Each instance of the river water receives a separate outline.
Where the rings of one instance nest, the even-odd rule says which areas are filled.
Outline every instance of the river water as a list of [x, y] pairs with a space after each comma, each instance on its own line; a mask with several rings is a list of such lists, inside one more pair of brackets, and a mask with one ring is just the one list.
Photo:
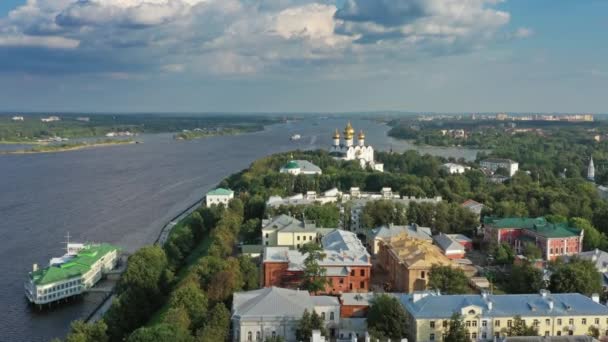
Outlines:
[[[69, 328], [69, 322], [86, 315], [99, 303], [101, 294], [86, 294], [83, 299], [40, 312], [28, 306], [24, 295], [23, 282], [33, 263], [45, 265], [52, 256], [61, 256], [66, 233], [70, 233], [72, 241], [108, 242], [118, 245], [131, 252], [146, 244], [152, 243], [165, 223], [230, 174], [245, 168], [254, 160], [273, 153], [297, 149], [325, 148], [330, 144], [333, 129], [345, 127], [346, 119], [325, 119], [311, 118], [302, 121], [273, 125], [260, 132], [236, 136], [221, 136], [189, 141], [174, 141], [171, 134], [144, 135], [137, 138], [144, 144], [115, 146], [60, 153], [20, 155], [0, 155], [0, 298], [0, 341], [44, 341], [64, 336]], [[354, 129], [365, 129], [368, 143], [380, 150], [404, 151], [415, 147], [409, 143], [386, 137], [387, 126], [369, 121], [353, 120]], [[424, 153], [470, 159], [475, 158], [476, 151], [453, 148], [415, 148]], [[288, 138], [297, 133], [303, 135], [301, 140], [293, 142]], [[13, 149], [17, 147], [8, 145], [3, 149]]]

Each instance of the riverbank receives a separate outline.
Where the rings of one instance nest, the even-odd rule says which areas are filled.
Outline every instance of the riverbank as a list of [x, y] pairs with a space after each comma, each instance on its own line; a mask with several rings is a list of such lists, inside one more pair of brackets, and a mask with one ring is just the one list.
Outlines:
[[262, 131], [264, 128], [264, 126], [256, 127], [236, 128], [229, 128], [218, 130], [202, 130], [186, 131], [175, 134], [174, 137], [175, 140], [185, 141], [201, 139], [209, 137], [220, 136], [231, 136]]
[[117, 140], [115, 141], [109, 141], [88, 143], [88, 142], [54, 145], [42, 145], [36, 146], [30, 149], [25, 149], [13, 151], [4, 151], [0, 153], [5, 155], [10, 154], [29, 154], [52, 153], [75, 151], [85, 149], [112, 146], [134, 144], [138, 142], [131, 140]]

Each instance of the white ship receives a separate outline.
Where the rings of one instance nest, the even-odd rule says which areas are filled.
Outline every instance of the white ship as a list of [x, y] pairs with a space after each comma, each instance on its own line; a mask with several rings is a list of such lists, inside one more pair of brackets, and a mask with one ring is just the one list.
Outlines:
[[299, 134], [295, 134], [291, 136], [290, 140], [295, 141], [299, 140], [301, 139], [301, 135]]

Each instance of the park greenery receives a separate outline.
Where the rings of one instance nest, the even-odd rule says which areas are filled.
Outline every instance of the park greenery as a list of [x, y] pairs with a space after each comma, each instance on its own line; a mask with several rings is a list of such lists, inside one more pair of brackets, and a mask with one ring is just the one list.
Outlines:
[[306, 257], [303, 263], [304, 267], [303, 271], [302, 284], [301, 283], [302, 288], [311, 293], [315, 294], [324, 291], [328, 282], [326, 276], [326, 268], [319, 266], [319, 261], [322, 261], [326, 256], [321, 246], [316, 243], [309, 243], [304, 245], [298, 250]]
[[135, 142], [130, 139], [99, 139], [101, 140], [91, 141], [70, 142], [34, 145], [30, 148], [4, 152], [6, 154], [20, 154], [39, 153], [62, 152], [78, 150], [87, 148], [111, 146], [118, 145], [131, 144]]
[[448, 329], [446, 335], [443, 340], [445, 342], [459, 342], [471, 340], [468, 336], [468, 330], [465, 325], [462, 315], [458, 313], [453, 313], [450, 320], [448, 324]]
[[469, 293], [468, 278], [462, 270], [460, 269], [448, 266], [433, 265], [430, 270], [428, 288], [434, 290], [438, 290], [442, 294], [450, 295], [455, 294], [464, 294]]
[[[256, 115], [197, 115], [127, 114], [116, 115], [106, 114], [23, 114], [24, 121], [15, 121], [11, 119], [13, 115], [0, 115], [0, 142], [20, 142], [31, 143], [44, 139], [55, 137], [72, 138], [95, 137], [103, 136], [110, 132], [155, 133], [181, 132], [185, 130], [191, 131], [196, 129], [238, 131], [262, 130], [265, 125], [278, 122], [278, 118]], [[41, 119], [52, 115], [60, 117], [60, 121], [42, 122]]]
[[299, 341], [310, 341], [312, 334], [313, 330], [319, 330], [323, 336], [329, 336], [326, 329], [322, 318], [313, 310], [312, 315], [306, 308], [303, 314], [298, 323], [296, 330], [296, 339]]

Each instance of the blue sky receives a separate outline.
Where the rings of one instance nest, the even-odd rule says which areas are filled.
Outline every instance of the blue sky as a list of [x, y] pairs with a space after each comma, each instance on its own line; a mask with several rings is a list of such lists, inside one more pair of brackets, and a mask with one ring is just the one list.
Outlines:
[[608, 112], [605, 97], [608, 81], [608, 0], [339, 0], [65, 0], [1, 0], [0, 5], [0, 111], [129, 111], [328, 112], [382, 110], [456, 112]]

